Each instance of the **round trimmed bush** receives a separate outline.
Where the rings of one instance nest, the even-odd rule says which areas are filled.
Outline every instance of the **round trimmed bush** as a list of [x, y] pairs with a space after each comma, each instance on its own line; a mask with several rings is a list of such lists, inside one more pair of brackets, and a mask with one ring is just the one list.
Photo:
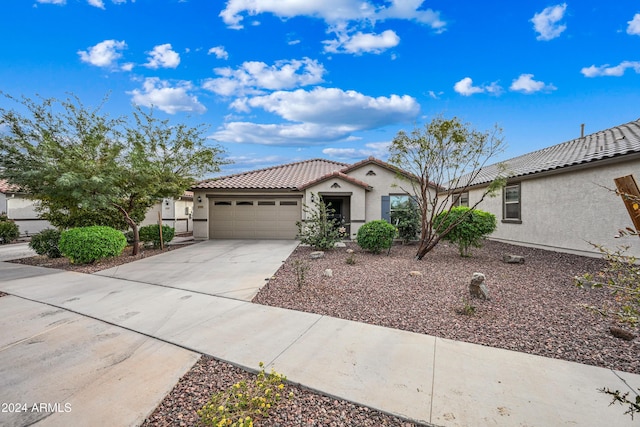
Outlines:
[[45, 229], [38, 234], [33, 236], [28, 246], [31, 248], [39, 255], [45, 255], [50, 258], [58, 258], [62, 257], [59, 247], [61, 232], [56, 229]]
[[375, 220], [364, 224], [358, 231], [357, 236], [357, 242], [360, 247], [374, 253], [379, 253], [383, 250], [391, 247], [397, 231], [396, 228], [385, 220]]
[[[159, 226], [152, 224], [146, 226], [140, 227], [139, 232], [140, 241], [153, 243], [154, 248], [160, 247], [160, 241]], [[164, 225], [162, 227], [162, 240], [165, 245], [174, 238], [175, 232], [174, 228]]]
[[457, 245], [459, 250], [460, 256], [465, 257], [470, 256], [470, 247], [475, 247], [480, 248], [482, 244], [482, 240], [488, 235], [494, 232], [497, 226], [496, 217], [491, 213], [466, 207], [454, 207], [447, 211], [441, 212], [434, 220], [434, 228], [437, 230], [445, 230], [452, 224], [458, 223], [442, 238]]
[[17, 224], [13, 220], [9, 219], [6, 215], [0, 213], [0, 244], [4, 244], [9, 243], [15, 240], [19, 237], [19, 228]]
[[72, 263], [84, 264], [94, 262], [109, 257], [120, 255], [123, 251], [127, 244], [126, 238], [122, 232], [110, 227], [102, 226], [91, 226], [72, 229], [65, 231], [61, 234], [59, 246], [62, 255], [69, 258]]

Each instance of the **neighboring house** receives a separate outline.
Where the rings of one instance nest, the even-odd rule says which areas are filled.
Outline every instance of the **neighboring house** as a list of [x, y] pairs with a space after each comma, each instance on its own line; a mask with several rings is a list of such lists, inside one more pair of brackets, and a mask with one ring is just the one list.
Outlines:
[[10, 185], [4, 180], [0, 180], [0, 213], [4, 213], [18, 225], [21, 236], [30, 236], [52, 226], [48, 221], [40, 219], [36, 210], [37, 202], [26, 197], [26, 194], [22, 192], [15, 186]]
[[[614, 249], [618, 246], [630, 244], [629, 254], [640, 258], [640, 241], [639, 237], [616, 238], [618, 230], [633, 226], [622, 199], [609, 189], [615, 189], [614, 178], [633, 174], [640, 181], [640, 120], [585, 136], [505, 161], [510, 176], [506, 186], [498, 197], [485, 199], [477, 208], [493, 213], [498, 218], [498, 227], [490, 238], [516, 244], [587, 255], [599, 254], [589, 242]], [[468, 192], [460, 193], [456, 204], [470, 206], [478, 201], [483, 190], [498, 174], [498, 166], [492, 165], [485, 168], [473, 183]]]
[[193, 231], [193, 221], [192, 217], [193, 209], [193, 193], [190, 191], [185, 191], [183, 195], [178, 199], [166, 198], [156, 204], [150, 208], [140, 226], [152, 224], [158, 224], [158, 213], [161, 213], [163, 224], [174, 228], [176, 233], [184, 233]]
[[194, 186], [194, 238], [199, 239], [294, 239], [298, 231], [296, 222], [306, 219], [303, 206], [312, 206], [316, 196], [321, 196], [348, 225], [349, 236], [354, 236], [363, 223], [378, 219], [389, 219], [389, 214], [395, 204], [408, 199], [409, 195], [403, 188], [410, 190], [412, 185], [398, 178], [398, 172], [408, 179], [413, 176], [381, 160], [371, 157], [355, 164], [349, 164], [320, 159], [309, 160], [242, 173], [205, 181]]

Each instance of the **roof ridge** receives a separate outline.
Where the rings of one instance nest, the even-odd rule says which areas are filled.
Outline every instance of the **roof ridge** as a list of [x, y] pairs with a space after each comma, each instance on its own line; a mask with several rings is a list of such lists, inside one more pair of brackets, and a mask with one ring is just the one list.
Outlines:
[[309, 159], [277, 165], [267, 167], [259, 169], [255, 169], [247, 171], [237, 173], [203, 180], [198, 182], [197, 184], [218, 180], [230, 178], [247, 175], [270, 170], [274, 170], [299, 164], [308, 163], [316, 161], [321, 161], [329, 163], [333, 163], [340, 166], [348, 166], [349, 164], [344, 163], [326, 159], [318, 158], [312, 158], [314, 159]]

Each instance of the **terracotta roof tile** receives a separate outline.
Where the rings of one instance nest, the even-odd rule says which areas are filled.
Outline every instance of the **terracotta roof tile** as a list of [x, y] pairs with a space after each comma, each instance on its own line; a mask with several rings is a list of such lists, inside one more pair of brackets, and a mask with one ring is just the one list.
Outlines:
[[0, 179], [0, 193], [9, 193], [18, 192], [19, 188], [18, 186], [9, 184], [6, 180]]
[[362, 181], [345, 174], [341, 171], [334, 171], [328, 174], [327, 174], [298, 187], [299, 190], [303, 190], [314, 185], [329, 179], [334, 178], [338, 178], [350, 182], [354, 184], [362, 187], [366, 189], [371, 189], [372, 187], [368, 184]]
[[[520, 177], [567, 167], [640, 152], [640, 119], [628, 123], [565, 142], [514, 158], [505, 161], [507, 172], [513, 177]], [[499, 173], [498, 164], [493, 164], [483, 169], [471, 185], [476, 185], [491, 182]], [[459, 182], [465, 183], [464, 176]]]
[[304, 161], [236, 174], [210, 180], [204, 181], [195, 185], [192, 189], [289, 189], [293, 190], [311, 181], [348, 166], [347, 164], [321, 159], [313, 159]]

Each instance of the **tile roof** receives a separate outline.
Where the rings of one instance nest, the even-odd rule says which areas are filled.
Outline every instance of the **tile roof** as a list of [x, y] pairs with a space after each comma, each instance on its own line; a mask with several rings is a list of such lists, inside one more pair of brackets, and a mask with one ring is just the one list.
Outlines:
[[[640, 119], [634, 121], [578, 138], [504, 161], [506, 165], [508, 174], [512, 177], [521, 177], [576, 165], [589, 163], [640, 152]], [[498, 164], [493, 164], [483, 169], [471, 185], [485, 184], [496, 178], [499, 172]], [[459, 182], [464, 183], [464, 176]]]
[[299, 190], [303, 190], [307, 188], [329, 179], [334, 178], [338, 178], [367, 189], [373, 188], [368, 184], [351, 176], [347, 175], [341, 171], [334, 171], [330, 173], [308, 182], [298, 187]]
[[18, 192], [19, 188], [18, 186], [9, 184], [6, 180], [0, 179], [0, 193], [11, 193]]
[[312, 159], [304, 161], [286, 164], [227, 176], [201, 182], [192, 187], [192, 189], [286, 189], [294, 190], [310, 182], [333, 172], [345, 168], [348, 164], [321, 159]]

